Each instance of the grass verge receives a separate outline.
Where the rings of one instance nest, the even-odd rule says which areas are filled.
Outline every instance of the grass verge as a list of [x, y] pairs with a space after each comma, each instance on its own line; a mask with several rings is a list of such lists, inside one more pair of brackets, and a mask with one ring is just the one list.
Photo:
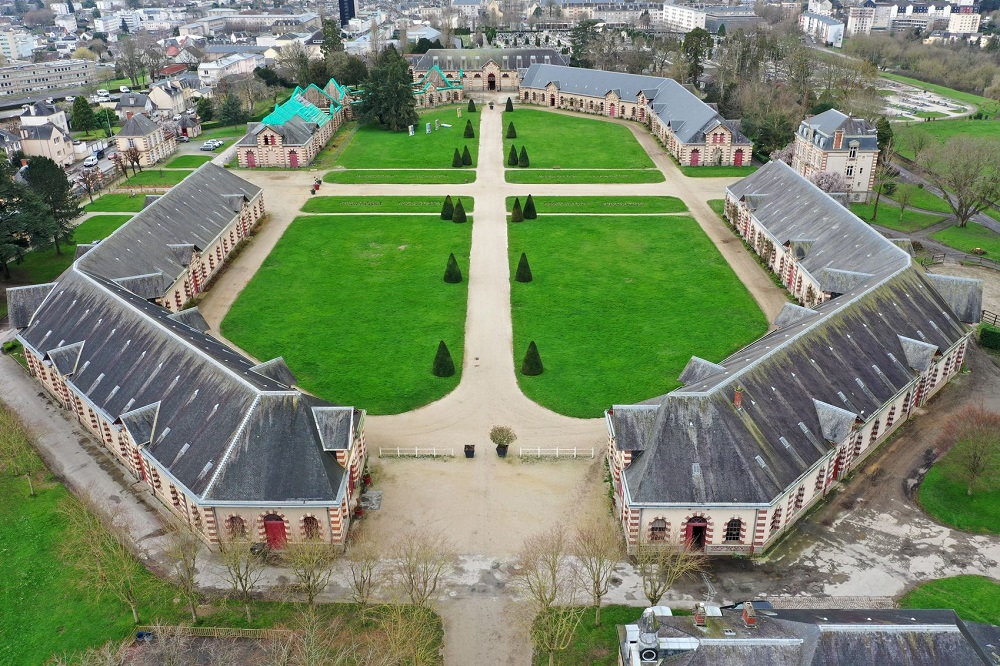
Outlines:
[[918, 492], [918, 502], [933, 518], [944, 524], [963, 531], [979, 533], [1000, 533], [1000, 488], [977, 490], [971, 497], [967, 495], [967, 485], [951, 477], [950, 468], [955, 464], [947, 453], [943, 458], [933, 465], [924, 478]]
[[206, 155], [182, 155], [175, 158], [166, 164], [164, 168], [180, 168], [191, 169], [196, 168], [212, 160], [214, 156]]
[[328, 172], [323, 178], [324, 182], [347, 184], [459, 184], [475, 182], [476, 172], [471, 169], [427, 169], [425, 170], [402, 170], [390, 171], [368, 170], [337, 170]]
[[987, 577], [971, 575], [958, 576], [933, 580], [918, 586], [903, 596], [899, 603], [901, 608], [914, 609], [954, 609], [961, 618], [969, 621], [992, 624], [1000, 624], [1000, 584]]
[[748, 165], [739, 167], [733, 166], [681, 166], [679, 167], [684, 176], [695, 178], [742, 178], [750, 175], [757, 170], [757, 166]]
[[528, 184], [578, 184], [601, 183], [656, 183], [665, 181], [663, 174], [657, 169], [578, 170], [562, 169], [536, 169], [532, 168], [522, 169], [507, 168], [505, 172], [505, 179], [507, 183]]
[[[444, 203], [444, 197], [414, 196], [387, 196], [377, 197], [349, 196], [342, 197], [316, 196], [309, 199], [301, 210], [307, 213], [361, 213], [406, 212], [439, 213]], [[461, 197], [466, 213], [472, 212], [474, 199], [470, 197]], [[453, 202], [457, 202], [459, 197], [453, 197]]]
[[142, 210], [145, 202], [145, 197], [140, 195], [134, 195], [126, 193], [109, 193], [101, 196], [84, 206], [85, 212], [138, 212]]
[[931, 238], [963, 252], [971, 254], [974, 249], [979, 248], [986, 251], [986, 255], [992, 258], [1000, 260], [1000, 235], [988, 228], [970, 221], [966, 227], [952, 226], [932, 234]]
[[[666, 213], [687, 212], [687, 206], [677, 197], [664, 196], [578, 197], [543, 196], [533, 198], [537, 212], [541, 214], [554, 213], [562, 214], [575, 212], [629, 214]], [[510, 213], [515, 197], [506, 197], [506, 209]], [[523, 207], [528, 195], [519, 197]]]
[[872, 222], [872, 215], [874, 211], [874, 204], [870, 203], [865, 204], [855, 203], [850, 205], [850, 210], [856, 215], [865, 221], [902, 232], [913, 232], [927, 228], [941, 221], [943, 217], [938, 214], [918, 212], [909, 208], [903, 212], [899, 207], [891, 205], [883, 199], [879, 204], [877, 220]]
[[[346, 217], [300, 217], [295, 220], [233, 306], [221, 326], [225, 336], [260, 359], [283, 356], [303, 388], [339, 404], [356, 404], [374, 414], [393, 414], [408, 411], [446, 395], [460, 382], [468, 282], [449, 284], [442, 282], [448, 255], [453, 251], [467, 279], [472, 224], [459, 225], [428, 216]], [[430, 373], [439, 340], [447, 343], [457, 369], [455, 376], [440, 379]]]
[[512, 283], [515, 367], [519, 369], [529, 341], [536, 341], [546, 371], [539, 376], [527, 377], [518, 373], [521, 388], [530, 398], [559, 413], [576, 417], [596, 417], [613, 404], [631, 404], [669, 391], [679, 385], [676, 379], [693, 354], [717, 362], [766, 332], [767, 321], [752, 297], [695, 221], [688, 217], [562, 217], [552, 216], [509, 226], [509, 247], [512, 277], [521, 253], [526, 252], [534, 278], [533, 283]]
[[129, 178], [123, 183], [122, 187], [153, 187], [168, 188], [179, 183], [185, 178], [192, 173], [192, 170], [164, 170], [154, 168], [141, 171], [137, 174]]

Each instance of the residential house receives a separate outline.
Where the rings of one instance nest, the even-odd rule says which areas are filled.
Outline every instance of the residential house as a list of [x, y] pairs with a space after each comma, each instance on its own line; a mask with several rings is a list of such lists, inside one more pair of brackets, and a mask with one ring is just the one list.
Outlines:
[[140, 114], [150, 117], [156, 108], [149, 96], [139, 93], [126, 93], [121, 95], [120, 99], [115, 105], [114, 109], [116, 114], [120, 120], [125, 121], [131, 118], [135, 115]]
[[66, 113], [54, 105], [42, 102], [25, 106], [20, 118], [20, 127], [19, 131], [21, 148], [26, 155], [47, 157], [63, 166], [71, 166], [75, 159]]
[[188, 101], [190, 97], [189, 88], [182, 79], [168, 79], [156, 83], [150, 86], [149, 96], [156, 110], [168, 116], [179, 114], [186, 110], [189, 106]]
[[[236, 153], [239, 165], [245, 168], [272, 167], [297, 168], [308, 165], [326, 144], [346, 118], [346, 111], [331, 99], [325, 110], [310, 102], [302, 89], [297, 88], [289, 100], [279, 105], [259, 123], [249, 123], [247, 133], [236, 144]], [[310, 93], [314, 96], [319, 89], [314, 86]]]
[[804, 33], [812, 36], [821, 44], [838, 48], [842, 47], [845, 29], [844, 23], [833, 17], [804, 11], [799, 17], [799, 26]]
[[235, 75], [251, 75], [256, 67], [265, 67], [265, 60], [262, 54], [250, 53], [237, 53], [209, 62], [201, 62], [198, 67], [198, 74], [202, 86], [215, 86], [223, 77]]
[[0, 128], [0, 146], [6, 155], [8, 160], [13, 159], [16, 153], [22, 151], [21, 139], [19, 135]]
[[134, 115], [123, 124], [121, 129], [115, 137], [117, 148], [120, 154], [132, 148], [138, 149], [140, 156], [140, 166], [149, 167], [163, 160], [173, 154], [177, 149], [176, 139], [172, 133], [168, 134], [160, 125], [143, 115]]
[[849, 116], [835, 109], [830, 109], [820, 114], [804, 119], [801, 123], [795, 136], [792, 167], [804, 177], [809, 178], [820, 172], [831, 172], [841, 174], [848, 185], [850, 200], [856, 202], [866, 202], [873, 188], [879, 152], [876, 127], [866, 120]]

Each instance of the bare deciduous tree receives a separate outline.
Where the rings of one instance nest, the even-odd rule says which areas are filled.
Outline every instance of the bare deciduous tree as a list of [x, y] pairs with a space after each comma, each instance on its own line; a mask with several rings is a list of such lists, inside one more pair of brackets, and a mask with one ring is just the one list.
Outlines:
[[93, 194], [99, 186], [101, 182], [101, 173], [96, 169], [85, 169], [80, 174], [80, 180], [90, 199], [91, 204], [94, 200]]
[[913, 161], [918, 162], [921, 153], [925, 151], [931, 143], [930, 135], [926, 131], [918, 129], [914, 129], [904, 135], [903, 139], [906, 143], [913, 153]]
[[127, 164], [131, 164], [133, 169], [133, 176], [139, 171], [142, 171], [141, 162], [142, 154], [136, 146], [130, 146], [120, 153]]
[[523, 591], [532, 602], [537, 612], [543, 612], [551, 607], [567, 584], [571, 583], [574, 576], [567, 559], [568, 545], [565, 531], [560, 528], [540, 533], [529, 538], [525, 543], [518, 555], [512, 578], [516, 586]]
[[257, 553], [251, 540], [244, 536], [238, 535], [226, 538], [221, 538], [219, 550], [222, 562], [225, 568], [225, 577], [230, 586], [231, 594], [243, 603], [247, 620], [251, 623], [251, 602], [253, 593], [265, 570], [265, 559]]
[[936, 186], [951, 195], [945, 197], [955, 215], [957, 227], [965, 227], [971, 218], [992, 204], [1000, 195], [1000, 140], [960, 136], [951, 137], [946, 143], [928, 149], [924, 162], [927, 169], [926, 177]]
[[972, 496], [977, 486], [985, 482], [990, 484], [995, 483], [1000, 476], [1000, 414], [988, 410], [980, 406], [971, 406], [963, 409], [950, 420], [939, 441], [939, 447], [944, 448], [952, 447], [948, 457], [950, 464], [947, 470], [951, 477], [966, 484], [968, 496]]
[[548, 652], [548, 666], [554, 666], [556, 654], [565, 650], [571, 645], [577, 629], [586, 610], [586, 606], [579, 606], [575, 604], [575, 600], [572, 595], [563, 602], [542, 611], [538, 614], [532, 627], [532, 639], [539, 652]]
[[130, 648], [130, 642], [109, 642], [99, 648], [91, 648], [73, 657], [65, 655], [54, 657], [48, 662], [48, 666], [124, 666], [129, 662]]
[[657, 605], [665, 593], [680, 579], [686, 575], [699, 573], [705, 569], [705, 556], [685, 545], [674, 544], [667, 542], [654, 542], [643, 539], [636, 545], [635, 556], [637, 565], [643, 584], [643, 592], [652, 607]]
[[334, 565], [337, 559], [337, 553], [334, 547], [318, 539], [310, 539], [300, 542], [289, 543], [283, 553], [283, 558], [288, 565], [292, 569], [297, 581], [297, 587], [306, 594], [307, 600], [310, 607], [314, 606], [316, 597], [327, 587], [333, 574]]
[[900, 208], [899, 217], [899, 221], [902, 225], [904, 215], [912, 200], [914, 194], [912, 185], [907, 184], [905, 185], [899, 185], [893, 195], [894, 200], [898, 203]]
[[894, 154], [894, 149], [893, 142], [891, 139], [885, 146], [884, 153], [885, 159], [880, 158], [875, 168], [874, 179], [874, 188], [875, 196], [872, 215], [872, 222], [877, 221], [877, 216], [878, 208], [882, 194], [886, 192], [891, 186], [895, 184], [896, 174], [896, 170], [892, 167], [891, 158]]
[[608, 592], [612, 575], [617, 564], [623, 555], [622, 542], [617, 525], [604, 515], [600, 520], [593, 520], [579, 527], [574, 535], [573, 550], [578, 559], [585, 583], [591, 596], [595, 610], [595, 625], [600, 625], [601, 605], [602, 599]]
[[28, 483], [29, 494], [34, 497], [33, 475], [45, 468], [34, 450], [26, 431], [14, 413], [0, 407], [0, 472], [5, 472], [15, 476], [25, 476]]
[[370, 538], [361, 533], [361, 536], [354, 536], [348, 546], [347, 561], [353, 601], [359, 604], [364, 611], [371, 601], [375, 593], [384, 584], [385, 572], [382, 562], [382, 554]]
[[394, 566], [396, 580], [412, 603], [419, 607], [426, 607], [436, 593], [441, 576], [455, 559], [449, 542], [443, 534], [424, 532], [413, 530], [403, 535], [395, 549], [393, 554], [396, 559]]
[[368, 656], [358, 664], [377, 664], [381, 666], [432, 666], [440, 663], [439, 646], [439, 638], [440, 626], [435, 615], [427, 609], [411, 606], [394, 604], [379, 606], [373, 609], [375, 627], [363, 643], [367, 648], [360, 653], [367, 655], [374, 653], [376, 658]]
[[173, 580], [177, 585], [181, 595], [187, 603], [193, 622], [198, 622], [197, 608], [202, 597], [196, 580], [197, 568], [197, 561], [202, 548], [202, 543], [198, 535], [186, 525], [172, 530], [168, 536], [168, 543], [164, 553], [170, 561], [173, 572]]

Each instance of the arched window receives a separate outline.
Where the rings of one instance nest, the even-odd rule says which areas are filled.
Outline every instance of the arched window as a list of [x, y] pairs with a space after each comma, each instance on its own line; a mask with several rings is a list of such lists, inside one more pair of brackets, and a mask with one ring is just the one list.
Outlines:
[[225, 526], [229, 538], [245, 538], [247, 535], [247, 529], [246, 524], [243, 518], [235, 515], [231, 515], [226, 519]]
[[667, 525], [665, 519], [657, 518], [650, 523], [650, 541], [664, 541], [667, 537]]
[[735, 518], [727, 522], [725, 533], [725, 542], [737, 542], [741, 541], [742, 535], [742, 520]]
[[314, 517], [308, 516], [303, 519], [303, 529], [304, 537], [308, 540], [318, 539], [320, 536], [320, 528], [318, 520]]

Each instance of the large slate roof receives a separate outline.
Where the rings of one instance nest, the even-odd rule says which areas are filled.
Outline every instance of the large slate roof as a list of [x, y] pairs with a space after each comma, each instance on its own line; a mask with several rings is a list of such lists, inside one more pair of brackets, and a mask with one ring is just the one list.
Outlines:
[[824, 150], [830, 151], [834, 149], [834, 136], [837, 131], [842, 131], [845, 135], [840, 150], [845, 152], [849, 150], [851, 141], [857, 140], [860, 148], [868, 150], [877, 149], [877, 131], [874, 125], [864, 119], [852, 117], [835, 109], [829, 109], [820, 114], [804, 119], [799, 128], [799, 134], [804, 138], [809, 139], [809, 130], [815, 130], [812, 141]]
[[436, 65], [444, 70], [453, 71], [460, 69], [471, 71], [479, 70], [491, 60], [506, 69], [521, 69], [530, 67], [534, 63], [545, 63], [547, 57], [552, 64], [568, 65], [568, 58], [555, 49], [539, 48], [485, 48], [483, 49], [431, 49], [421, 56], [413, 59], [411, 68], [416, 72], [426, 72]]
[[[735, 194], [760, 191], [756, 184], [783, 187], [785, 196], [765, 196], [754, 212], [772, 233], [788, 232], [816, 239], [803, 262], [816, 269], [851, 267], [871, 274], [852, 289], [806, 313], [802, 307], [782, 314], [782, 326], [716, 365], [695, 358], [682, 375], [685, 386], [659, 398], [656, 418], [643, 442], [636, 422], [648, 420], [647, 405], [615, 406], [609, 415], [615, 433], [622, 428], [625, 449], [639, 452], [624, 473], [634, 503], [770, 503], [837, 444], [856, 418], [865, 421], [930, 365], [933, 355], [944, 352], [966, 335], [967, 329], [948, 302], [907, 255], [833, 201], [781, 162], [771, 162], [753, 175], [729, 188]], [[736, 389], [742, 389], [742, 409], [734, 408]], [[790, 177], [771, 180], [775, 173]]]
[[135, 114], [123, 124], [117, 136], [134, 137], [144, 137], [149, 135], [159, 129], [159, 125], [142, 114]]
[[550, 83], [555, 83], [560, 91], [572, 94], [600, 97], [614, 90], [621, 100], [637, 103], [640, 92], [650, 99], [652, 110], [665, 124], [669, 124], [673, 132], [682, 143], [704, 143], [705, 134], [721, 124], [733, 132], [733, 142], [742, 145], [752, 144], [740, 131], [738, 123], [726, 120], [714, 109], [700, 100], [686, 88], [672, 79], [608, 71], [542, 64], [531, 65], [522, 78], [521, 86], [527, 88], [543, 88]]

